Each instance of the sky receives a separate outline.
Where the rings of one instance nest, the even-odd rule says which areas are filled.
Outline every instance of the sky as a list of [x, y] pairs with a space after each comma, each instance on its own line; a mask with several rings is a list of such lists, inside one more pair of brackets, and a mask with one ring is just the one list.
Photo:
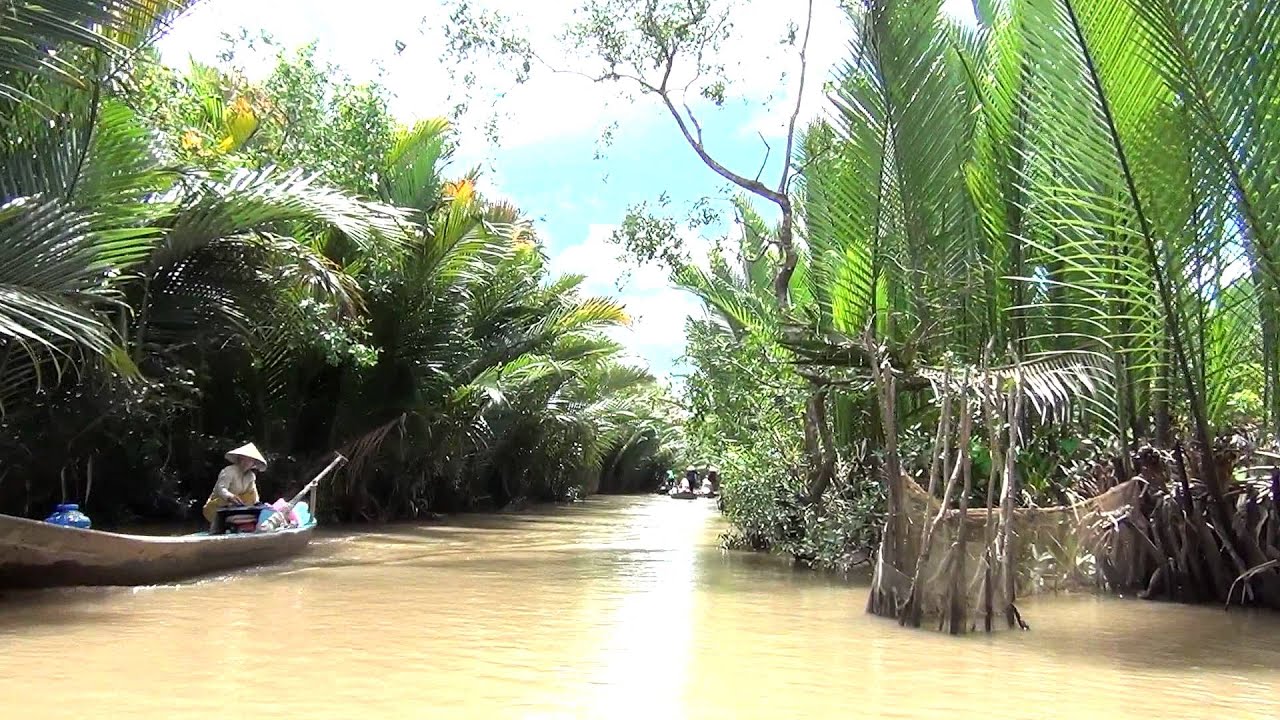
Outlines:
[[[656, 97], [623, 95], [616, 86], [536, 66], [528, 82], [516, 86], [502, 69], [480, 60], [465, 68], [480, 79], [467, 91], [442, 65], [442, 23], [448, 15], [432, 0], [206, 0], [177, 21], [159, 45], [164, 62], [182, 68], [190, 58], [215, 63], [225, 34], [265, 31], [290, 49], [316, 40], [319, 55], [357, 81], [378, 80], [393, 93], [392, 111], [404, 122], [444, 115], [468, 91], [472, 111], [458, 122], [460, 148], [451, 169], [459, 175], [474, 165], [483, 168], [482, 190], [489, 198], [510, 200], [532, 217], [549, 254], [552, 273], [584, 273], [586, 291], [616, 297], [626, 304], [632, 324], [613, 333], [633, 361], [676, 383], [688, 369], [681, 361], [685, 340], [685, 318], [702, 312], [693, 297], [668, 285], [664, 272], [655, 267], [634, 268], [608, 239], [631, 205], [669, 195], [675, 213], [702, 197], [715, 196], [718, 209], [726, 210], [725, 183], [698, 159]], [[709, 151], [723, 164], [745, 176], [755, 176], [771, 145], [762, 180], [778, 183], [785, 126], [796, 100], [796, 58], [779, 44], [789, 20], [803, 21], [801, 0], [756, 0], [734, 18], [734, 35], [720, 59], [730, 77], [729, 98], [722, 108], [690, 103], [704, 126]], [[834, 0], [817, 0], [809, 54], [809, 73], [801, 106], [801, 123], [829, 112], [821, 87], [847, 52], [848, 28]], [[573, 68], [584, 67], [555, 50], [555, 36], [582, 0], [471, 0], [473, 5], [503, 11], [548, 56]], [[724, 225], [697, 232], [684, 228], [682, 236], [695, 259], [702, 261], [716, 236], [734, 232]], [[251, 76], [268, 71], [270, 56], [239, 58]], [[499, 120], [496, 145], [484, 134], [484, 123], [497, 111]], [[949, 11], [967, 13], [970, 0], [945, 0]], [[602, 133], [611, 126], [612, 143], [602, 145]]]

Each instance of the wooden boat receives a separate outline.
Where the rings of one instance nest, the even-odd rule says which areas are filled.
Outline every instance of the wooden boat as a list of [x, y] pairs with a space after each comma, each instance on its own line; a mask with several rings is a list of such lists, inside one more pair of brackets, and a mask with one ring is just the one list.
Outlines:
[[273, 563], [300, 554], [309, 544], [316, 526], [314, 511], [318, 481], [347, 460], [338, 453], [328, 466], [289, 501], [285, 510], [297, 507], [304, 496], [311, 496], [302, 526], [276, 529], [284, 517], [278, 513], [258, 525], [256, 532], [210, 534], [205, 532], [179, 536], [143, 536], [72, 527], [0, 514], [0, 589], [96, 585], [119, 586], [151, 585], [182, 580], [222, 571]]
[[316, 525], [314, 519], [301, 527], [264, 532], [211, 535], [205, 533], [177, 536], [141, 536], [70, 527], [0, 514], [0, 589], [90, 585], [136, 586], [157, 584], [192, 578], [216, 572], [276, 562], [301, 553], [310, 542]]
[[668, 493], [669, 498], [685, 500], [701, 498], [707, 498], [709, 499], [718, 497], [718, 493], [711, 491], [702, 492], [698, 491], [679, 491], [673, 490]]

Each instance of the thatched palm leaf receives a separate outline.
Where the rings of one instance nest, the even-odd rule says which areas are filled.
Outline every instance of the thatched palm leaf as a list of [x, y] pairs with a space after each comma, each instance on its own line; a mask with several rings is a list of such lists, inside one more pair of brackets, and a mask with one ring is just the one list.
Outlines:
[[979, 398], [988, 397], [994, 401], [1019, 390], [1027, 399], [1042, 423], [1069, 422], [1073, 409], [1080, 408], [1106, 423], [1112, 422], [1113, 416], [1107, 409], [1115, 391], [1111, 362], [1104, 356], [1086, 352], [1053, 353], [1042, 358], [1011, 365], [993, 366], [983, 372], [982, 368], [971, 366], [947, 368], [921, 367], [915, 371], [929, 382], [935, 395], [940, 396], [946, 392], [964, 391]]

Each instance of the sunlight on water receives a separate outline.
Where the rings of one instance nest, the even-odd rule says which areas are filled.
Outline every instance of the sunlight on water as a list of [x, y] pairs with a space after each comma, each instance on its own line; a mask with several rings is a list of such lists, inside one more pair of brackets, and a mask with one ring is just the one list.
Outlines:
[[1023, 602], [1031, 632], [959, 638], [908, 630], [866, 615], [864, 585], [792, 568], [772, 557], [720, 551], [715, 542], [723, 522], [710, 502], [641, 498], [594, 498], [576, 506], [538, 509], [527, 514], [467, 517], [444, 524], [329, 533], [292, 564], [182, 585], [130, 590], [68, 590], [10, 595], [0, 600], [0, 718], [130, 718], [149, 720], [227, 715], [273, 718], [850, 718], [1264, 718], [1280, 718], [1280, 620], [1273, 616], [1107, 598], [1047, 597]]
[[639, 550], [650, 549], [647, 555], [630, 561], [621, 580], [625, 588], [604, 621], [609, 629], [597, 651], [587, 714], [592, 717], [679, 717], [683, 698], [697, 669], [689, 665], [695, 620], [705, 609], [695, 588], [698, 547], [692, 540], [706, 521], [701, 508], [689, 502], [670, 502], [662, 505], [650, 504], [630, 517], [631, 539]]

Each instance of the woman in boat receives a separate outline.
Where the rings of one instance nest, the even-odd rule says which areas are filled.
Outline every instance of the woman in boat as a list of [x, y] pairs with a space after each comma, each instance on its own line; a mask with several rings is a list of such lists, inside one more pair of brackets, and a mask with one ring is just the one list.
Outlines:
[[259, 503], [259, 495], [256, 483], [256, 473], [266, 470], [267, 464], [262, 455], [253, 443], [249, 443], [227, 453], [225, 457], [230, 464], [221, 471], [210, 495], [203, 508], [203, 514], [207, 521], [212, 523], [218, 509], [227, 505], [253, 505]]

